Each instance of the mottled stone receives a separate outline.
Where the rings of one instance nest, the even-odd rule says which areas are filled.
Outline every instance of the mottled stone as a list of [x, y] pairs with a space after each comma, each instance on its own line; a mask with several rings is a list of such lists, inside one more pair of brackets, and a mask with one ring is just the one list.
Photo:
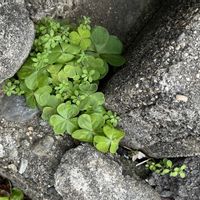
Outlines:
[[34, 38], [34, 27], [32, 22], [29, 18], [28, 13], [24, 6], [22, 1], [13, 0], [13, 1], [8, 0], [0, 1], [0, 84], [4, 80], [13, 76], [16, 72], [21, 66], [29, 54], [31, 49]]
[[9, 121], [22, 122], [28, 121], [30, 120], [39, 113], [39, 110], [37, 109], [32, 109], [27, 106], [24, 98], [25, 97], [12, 95], [13, 96], [7, 97], [9, 96], [2, 96], [2, 99], [0, 96], [0, 117], [2, 117]]
[[172, 157], [200, 155], [200, 67], [199, 63], [200, 39], [200, 10], [195, 7], [187, 8], [181, 5], [165, 6], [145, 29], [138, 41], [136, 46], [132, 48], [127, 56], [128, 62], [125, 67], [114, 75], [107, 83], [105, 88], [106, 98], [106, 104], [108, 108], [118, 113], [121, 118], [120, 126], [126, 131], [126, 137], [121, 144], [134, 149], [141, 149], [149, 155], [155, 157]]
[[[98, 25], [102, 25], [109, 29], [110, 32], [118, 36], [125, 41], [129, 40], [134, 38], [135, 36], [153, 14], [160, 6], [160, 0], [112, 0], [56, 0], [41, 0], [35, 1], [29, 0], [25, 0], [28, 9], [30, 13], [31, 18], [36, 21], [40, 19], [45, 16], [49, 16], [70, 19], [76, 21], [83, 16], [91, 17], [93, 24]], [[131, 33], [131, 35], [127, 34]]]
[[70, 200], [74, 199], [79, 200], [148, 200], [160, 200], [159, 195], [150, 187], [144, 182], [139, 179], [136, 175], [132, 177], [124, 175], [123, 172], [122, 164], [118, 159], [118, 163], [114, 159], [114, 157], [106, 155], [96, 151], [94, 148], [88, 145], [83, 145], [71, 150], [67, 151], [63, 157], [55, 175], [55, 187], [59, 194], [66, 200]]
[[35, 118], [24, 123], [20, 122], [9, 122], [4, 119], [0, 118], [0, 176], [10, 179], [13, 185], [21, 189], [33, 200], [60, 200], [62, 199], [59, 194], [55, 191], [54, 186], [54, 174], [59, 164], [63, 154], [70, 148], [74, 147], [73, 141], [68, 137], [55, 136], [52, 130], [47, 124], [35, 117]]

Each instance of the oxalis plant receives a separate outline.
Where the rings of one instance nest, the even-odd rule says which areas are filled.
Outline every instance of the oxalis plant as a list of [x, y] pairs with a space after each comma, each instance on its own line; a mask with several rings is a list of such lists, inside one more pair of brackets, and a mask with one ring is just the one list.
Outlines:
[[120, 140], [124, 137], [124, 132], [117, 128], [119, 117], [111, 111], [107, 111], [104, 106], [105, 99], [103, 93], [98, 91], [99, 81], [105, 77], [109, 70], [110, 66], [118, 67], [124, 64], [125, 60], [121, 55], [123, 47], [122, 43], [116, 36], [110, 35], [106, 29], [100, 26], [91, 27], [89, 18], [84, 17], [81, 23], [77, 26], [61, 22], [48, 18], [41, 20], [36, 26], [36, 36], [32, 50], [28, 58], [16, 75], [5, 83], [3, 90], [8, 96], [13, 95], [25, 95], [27, 105], [33, 108], [38, 107], [42, 112], [42, 118], [48, 121], [52, 127], [56, 135], [70, 134], [73, 138], [83, 142], [92, 143], [100, 152], [106, 152], [115, 153], [118, 148]]

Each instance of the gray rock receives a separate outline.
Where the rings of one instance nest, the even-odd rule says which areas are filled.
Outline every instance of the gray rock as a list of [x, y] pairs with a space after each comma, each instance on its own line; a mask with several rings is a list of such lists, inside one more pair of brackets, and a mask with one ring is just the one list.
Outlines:
[[131, 49], [127, 57], [128, 62], [126, 66], [112, 77], [107, 83], [105, 88], [106, 98], [108, 108], [117, 112], [121, 118], [120, 126], [126, 131], [126, 137], [121, 144], [134, 149], [141, 149], [149, 155], [153, 157], [171, 157], [200, 155], [200, 57], [199, 59], [200, 41], [200, 13], [199, 9], [195, 7], [187, 8], [181, 5], [176, 6], [172, 6], [164, 7], [148, 26], [144, 31], [136, 47]]
[[0, 84], [4, 80], [13, 76], [16, 72], [21, 66], [28, 55], [31, 49], [32, 44], [34, 39], [34, 27], [32, 22], [29, 18], [28, 12], [24, 7], [22, 1], [15, 1], [5, 0], [0, 2], [0, 59]]
[[2, 117], [9, 121], [22, 122], [28, 121], [30, 120], [39, 113], [39, 110], [37, 109], [32, 109], [28, 107], [27, 106], [25, 102], [24, 97], [20, 96], [15, 96], [13, 95], [9, 97], [7, 96], [2, 96], [2, 99], [0, 96], [0, 117]]
[[0, 118], [0, 176], [10, 179], [14, 186], [20, 188], [33, 200], [58, 200], [62, 199], [59, 194], [55, 191], [54, 186], [54, 174], [59, 164], [63, 154], [70, 148], [74, 147], [74, 143], [69, 137], [65, 137], [55, 136], [53, 132], [47, 124], [40, 121], [37, 117], [25, 123], [15, 122], [9, 122], [4, 119]]
[[74, 149], [69, 150], [63, 157], [61, 163], [58, 168], [55, 175], [55, 187], [59, 194], [66, 200], [70, 200], [74, 199], [79, 200], [148, 200], [159, 200], [160, 198], [158, 194], [144, 182], [139, 179], [136, 175], [133, 177], [123, 175], [122, 163], [116, 162], [112, 156], [109, 156], [96, 151], [94, 148], [88, 145], [84, 145], [78, 147]]
[[[159, 193], [162, 197], [171, 198], [175, 200], [199, 200], [200, 194], [200, 157], [193, 157], [189, 158], [186, 158], [183, 163], [187, 165], [186, 175], [187, 174], [186, 178], [183, 179], [179, 178], [174, 178], [167, 176], [161, 176], [154, 174], [150, 177], [148, 181]], [[180, 167], [180, 162], [179, 165]]]
[[[48, 16], [71, 19], [76, 21], [83, 16], [91, 17], [92, 23], [98, 25], [102, 25], [108, 28], [113, 34], [118, 35], [122, 39], [127, 41], [128, 39], [133, 38], [144, 25], [152, 15], [160, 6], [160, 0], [123, 0], [125, 1], [119, 0], [60, 0], [38, 0], [40, 1], [25, 0], [28, 9], [30, 13], [31, 18], [36, 21], [40, 19], [45, 16]], [[131, 36], [126, 35], [131, 32]]]

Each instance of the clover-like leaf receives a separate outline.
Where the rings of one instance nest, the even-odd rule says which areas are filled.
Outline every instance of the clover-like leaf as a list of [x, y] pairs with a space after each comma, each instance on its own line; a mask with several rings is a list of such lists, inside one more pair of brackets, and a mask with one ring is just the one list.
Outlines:
[[115, 36], [111, 36], [113, 35], [109, 36], [109, 38], [106, 44], [103, 49], [100, 49], [102, 50], [98, 53], [105, 54], [121, 54], [123, 49], [123, 45], [121, 41]]
[[55, 132], [55, 133], [59, 134], [63, 134], [66, 131], [70, 134], [78, 128], [78, 125], [76, 116], [78, 115], [79, 111], [78, 107], [70, 102], [69, 100], [68, 102], [60, 104], [57, 108], [57, 110], [58, 114], [54, 115], [51, 116], [50, 120], [50, 124], [52, 125]]
[[26, 104], [31, 108], [36, 108], [37, 107], [37, 103], [33, 92], [29, 92], [31, 93], [27, 93], [25, 94]]
[[48, 57], [48, 64], [52, 64], [56, 63], [57, 60], [61, 55], [63, 53], [61, 48], [60, 45], [57, 45], [56, 47], [52, 49], [50, 53], [49, 52], [47, 59]]
[[40, 106], [44, 106], [47, 105], [47, 101], [48, 103], [50, 96], [51, 91], [52, 93], [52, 88], [49, 86], [42, 86], [44, 87], [40, 87], [34, 94], [35, 97], [37, 102]]
[[71, 43], [75, 45], [79, 45], [79, 44], [81, 40], [80, 36], [79, 35], [76, 31], [72, 31], [74, 32], [71, 32], [69, 36], [70, 38]]
[[101, 75], [102, 77], [105, 76], [106, 72], [107, 74], [107, 70], [108, 70], [106, 65], [105, 64], [104, 60], [103, 60], [100, 58], [95, 58], [92, 56], [88, 56], [83, 60], [84, 68], [90, 71], [95, 70], [96, 74], [98, 71], [98, 74], [97, 81], [100, 77]]
[[50, 117], [55, 114], [57, 113], [57, 112], [56, 108], [50, 107], [44, 107], [42, 113], [41, 117], [43, 117], [41, 118], [47, 121], [49, 121]]
[[108, 63], [113, 66], [118, 67], [123, 65], [126, 61], [124, 57], [120, 55], [116, 55], [102, 54], [101, 57]]
[[67, 65], [64, 67], [62, 74], [63, 72], [64, 74], [67, 78], [71, 78], [75, 80], [78, 80], [82, 74], [82, 71], [80, 67], [79, 66], [75, 66]]
[[67, 121], [69, 120], [67, 120], [62, 117], [58, 115], [52, 115], [50, 119], [50, 123], [53, 127], [55, 133], [58, 134], [63, 134], [67, 129]]
[[109, 151], [110, 145], [110, 140], [104, 136], [95, 136], [94, 139], [94, 143], [96, 148], [100, 151], [104, 153], [107, 153]]
[[65, 43], [61, 43], [60, 45], [63, 52], [68, 53], [74, 55], [76, 55], [80, 53], [81, 49], [79, 46], [74, 45]]
[[80, 110], [85, 110], [92, 109], [99, 106], [103, 105], [105, 101], [104, 94], [100, 92], [97, 92], [88, 96], [84, 99], [83, 100], [82, 102], [81, 100], [80, 106]]
[[60, 104], [57, 109], [59, 115], [60, 114], [63, 118], [68, 119], [75, 117], [78, 115], [79, 111], [78, 107], [74, 104], [70, 104], [72, 103], [69, 101], [68, 102]]
[[124, 132], [120, 130], [107, 125], [108, 126], [104, 126], [103, 130], [105, 135], [110, 139], [112, 140], [117, 139], [122, 139], [124, 136]]
[[49, 65], [47, 69], [47, 70], [51, 75], [55, 75], [58, 74], [58, 73], [61, 69], [63, 65], [61, 64], [55, 64], [53, 65]]
[[90, 47], [91, 43], [90, 36], [91, 35], [89, 30], [88, 29], [84, 29], [80, 27], [78, 27], [77, 33], [76, 31], [72, 31], [69, 35], [70, 40], [71, 44], [78, 45], [80, 45], [81, 49], [84, 50], [85, 50]]
[[[70, 44], [67, 49], [66, 45], [62, 44], [63, 45], [58, 45], [50, 51], [52, 52], [48, 54], [48, 63], [51, 64], [57, 63], [60, 64], [65, 64], [67, 62], [71, 61], [74, 57], [73, 53], [75, 53], [80, 51], [76, 50], [76, 52], [75, 51], [75, 49], [72, 49], [72, 47]], [[70, 50], [70, 47], [72, 52], [68, 51]]]
[[42, 87], [43, 86], [48, 85], [49, 77], [48, 79], [48, 74], [46, 70], [41, 69], [41, 70], [33, 72], [32, 74], [25, 78], [25, 85], [26, 85], [28, 89], [33, 90], [34, 90], [38, 87]]
[[93, 134], [91, 131], [84, 129], [79, 129], [72, 133], [72, 136], [73, 138], [83, 142], [92, 142], [93, 140], [94, 135]]
[[48, 98], [47, 104], [46, 107], [43, 108], [42, 114], [41, 118], [42, 116], [42, 119], [49, 121], [50, 117], [55, 114], [57, 113], [57, 107], [60, 103], [60, 99], [59, 99], [55, 96], [54, 95], [50, 95]]
[[79, 126], [84, 129], [91, 131], [93, 131], [92, 120], [90, 115], [86, 114], [81, 114], [83, 115], [79, 116], [78, 121]]
[[115, 36], [111, 35], [110, 36], [107, 30], [104, 28], [99, 26], [93, 29], [91, 37], [97, 53], [101, 55], [99, 56], [102, 58], [111, 65], [117, 67], [122, 65], [125, 63], [125, 59], [121, 56], [120, 55], [122, 52], [123, 46], [122, 42]]
[[38, 84], [38, 72], [36, 71], [30, 75], [25, 79], [25, 83], [28, 88], [32, 90], [36, 88], [37, 88]]
[[90, 83], [86, 81], [84, 82], [79, 85], [79, 87], [80, 91], [84, 94], [90, 95], [91, 94], [95, 93], [96, 92], [98, 88], [97, 84], [93, 83]]
[[57, 58], [56, 63], [60, 64], [64, 64], [70, 61], [74, 58], [74, 55], [67, 53], [63, 53]]
[[22, 80], [23, 80], [27, 77], [31, 75], [34, 71], [34, 67], [32, 66], [33, 62], [31, 58], [28, 58], [21, 68], [17, 73], [17, 76]]
[[78, 121], [79, 126], [84, 129], [91, 130], [89, 131], [94, 131], [100, 129], [105, 123], [105, 121], [102, 115], [97, 113], [94, 113], [90, 115], [86, 114], [81, 114], [83, 115], [79, 116]]
[[100, 26], [96, 26], [93, 30], [91, 36], [92, 41], [94, 44], [97, 51], [97, 52], [101, 52], [104, 48], [106, 45], [109, 39], [109, 34], [107, 30], [108, 29], [104, 29], [106, 28]]
[[83, 114], [79, 116], [78, 120], [78, 124], [81, 129], [80, 130], [76, 130], [73, 134], [72, 132], [72, 137], [75, 139], [77, 139], [84, 142], [92, 142], [93, 140], [94, 135], [96, 135], [102, 128], [105, 123], [105, 121], [102, 115], [97, 113], [94, 113], [90, 115], [86, 114]]
[[105, 135], [106, 136], [95, 136], [94, 139], [94, 143], [97, 149], [103, 152], [107, 152], [109, 149], [110, 153], [116, 153], [117, 150], [119, 145], [120, 140], [124, 137], [124, 132], [113, 127], [107, 125], [103, 127], [103, 131]]

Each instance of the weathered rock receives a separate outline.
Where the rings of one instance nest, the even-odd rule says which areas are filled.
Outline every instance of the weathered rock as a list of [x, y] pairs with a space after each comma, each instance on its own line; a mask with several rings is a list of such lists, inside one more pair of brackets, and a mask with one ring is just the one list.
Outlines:
[[0, 59], [0, 84], [4, 80], [13, 76], [16, 72], [21, 66], [28, 55], [30, 51], [34, 38], [34, 27], [32, 22], [29, 18], [28, 13], [21, 1], [15, 1], [5, 0], [0, 2]]
[[158, 194], [153, 191], [147, 184], [139, 179], [136, 175], [133, 177], [123, 175], [123, 170], [120, 162], [116, 162], [113, 157], [98, 152], [92, 147], [88, 145], [84, 145], [71, 150], [67, 151], [63, 157], [60, 165], [56, 172], [55, 177], [55, 187], [59, 194], [66, 200], [76, 199], [77, 200], [148, 200], [159, 200], [160, 198]]
[[54, 174], [56, 170], [65, 151], [75, 146], [73, 142], [69, 137], [55, 137], [48, 125], [43, 121], [38, 120], [38, 118], [33, 119], [30, 121], [25, 123], [15, 122], [9, 122], [1, 118], [0, 125], [0, 175], [11, 180], [14, 186], [20, 188], [33, 200], [58, 200], [62, 199], [59, 194], [55, 191], [54, 186]]
[[200, 10], [197, 8], [187, 8], [181, 5], [176, 6], [174, 5], [168, 8], [164, 7], [144, 31], [141, 39], [136, 48], [132, 48], [127, 56], [128, 64], [108, 81], [105, 89], [106, 95], [107, 107], [117, 112], [121, 118], [120, 126], [125, 130], [126, 136], [122, 144], [135, 149], [141, 149], [151, 156], [156, 157], [171, 157], [196, 155], [200, 155], [200, 57], [199, 59], [200, 41]]
[[22, 122], [28, 121], [34, 117], [35, 115], [39, 113], [39, 110], [37, 109], [32, 109], [26, 106], [25, 100], [24, 97], [20, 96], [14, 96], [15, 95], [8, 97], [9, 96], [4, 96], [1, 98], [0, 96], [0, 117], [2, 117], [9, 121]]
[[152, 174], [152, 176], [148, 181], [159, 193], [162, 197], [168, 198], [176, 200], [199, 200], [200, 194], [200, 157], [190, 157], [192, 158], [187, 158], [184, 160], [184, 164], [186, 164], [187, 168], [186, 172], [187, 174], [186, 178], [183, 179], [179, 178], [175, 178], [167, 176], [161, 176], [154, 174]]
[[[113, 34], [118, 35], [122, 39], [127, 41], [128, 39], [133, 38], [144, 25], [152, 15], [156, 11], [160, 5], [161, 0], [123, 0], [125, 1], [119, 0], [64, 0], [38, 0], [40, 1], [25, 0], [28, 9], [30, 13], [31, 18], [36, 21], [40, 19], [45, 16], [48, 16], [71, 19], [76, 21], [83, 16], [91, 17], [92, 23], [98, 25], [102, 25], [108, 28]], [[131, 36], [126, 35], [131, 32]]]

